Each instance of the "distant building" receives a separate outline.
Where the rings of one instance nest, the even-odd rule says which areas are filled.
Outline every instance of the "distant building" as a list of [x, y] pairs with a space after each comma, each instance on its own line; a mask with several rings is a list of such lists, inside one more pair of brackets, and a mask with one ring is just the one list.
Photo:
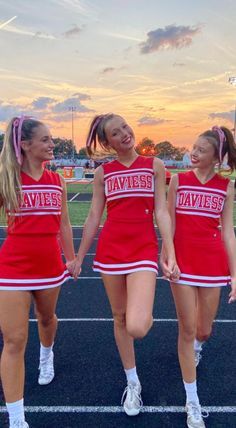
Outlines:
[[78, 158], [57, 158], [52, 160], [51, 163], [51, 164], [56, 166], [57, 167], [64, 167], [73, 166], [71, 167], [80, 166], [87, 167], [87, 163], [89, 163], [89, 168], [93, 168], [94, 166], [94, 161], [90, 159], [84, 158], [80, 158], [76, 157]]
[[190, 166], [191, 166], [190, 152], [187, 151], [184, 155], [182, 160], [178, 160], [178, 161], [174, 159], [163, 159], [163, 161], [166, 167], [169, 168], [187, 168]]
[[188, 151], [184, 154], [183, 159], [183, 166], [186, 167], [187, 167], [191, 165], [191, 161], [190, 152]]

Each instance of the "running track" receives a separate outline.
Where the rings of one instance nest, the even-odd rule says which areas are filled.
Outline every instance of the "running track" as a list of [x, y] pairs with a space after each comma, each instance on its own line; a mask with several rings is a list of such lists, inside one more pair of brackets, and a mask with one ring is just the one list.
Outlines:
[[[124, 414], [120, 402], [125, 384], [125, 379], [113, 338], [113, 324], [109, 307], [100, 278], [92, 272], [91, 265], [96, 243], [96, 239], [86, 258], [81, 276], [77, 282], [70, 281], [62, 287], [57, 312], [60, 321], [55, 348], [55, 362], [56, 376], [52, 384], [43, 387], [37, 384], [39, 347], [37, 333], [37, 326], [32, 312], [29, 333], [29, 340], [26, 355], [26, 383], [25, 394], [26, 416], [31, 428], [117, 428], [129, 427], [156, 428], [185, 428], [184, 394], [176, 351], [177, 325], [173, 302], [167, 281], [159, 279], [154, 309], [154, 326], [146, 338], [136, 342], [138, 372], [142, 383], [144, 407], [143, 412], [137, 417], [130, 418]], [[235, 312], [236, 306], [227, 304], [227, 289], [222, 292], [221, 302], [212, 337], [204, 349], [203, 358], [198, 369], [198, 389], [202, 405], [210, 414], [206, 421], [207, 428], [236, 428], [236, 372], [235, 368], [236, 344], [236, 321]], [[0, 420], [0, 428], [8, 427], [7, 420], [1, 393]], [[81, 228], [74, 228], [75, 247], [79, 247]], [[1, 244], [3, 235], [1, 228]]]

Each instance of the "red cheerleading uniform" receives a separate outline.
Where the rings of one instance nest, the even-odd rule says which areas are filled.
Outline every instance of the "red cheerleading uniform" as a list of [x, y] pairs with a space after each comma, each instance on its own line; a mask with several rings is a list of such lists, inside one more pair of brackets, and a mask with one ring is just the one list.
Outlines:
[[154, 181], [153, 158], [138, 156], [130, 167], [126, 167], [117, 160], [108, 163], [103, 165], [104, 173], [105, 192], [107, 208], [107, 218], [99, 237], [96, 254], [93, 265], [93, 270], [109, 274], [126, 274], [138, 271], [153, 271], [157, 273], [157, 258], [158, 252], [156, 235], [153, 221], [154, 199]]
[[203, 184], [200, 182], [193, 171], [178, 173], [179, 185], [178, 183], [176, 202], [176, 226], [174, 239], [177, 262], [181, 273], [178, 283], [192, 286], [211, 287], [225, 286], [230, 284], [230, 275], [226, 251], [222, 240], [220, 228], [220, 219], [223, 209], [226, 196], [229, 179], [216, 174], [207, 183]]
[[18, 211], [8, 215], [8, 230], [7, 237], [0, 250], [0, 290], [35, 290], [51, 288], [58, 286], [65, 282], [70, 276], [61, 257], [61, 250], [58, 239], [58, 235], [60, 226], [62, 195], [62, 185], [58, 174], [45, 169], [41, 177], [38, 181], [21, 171], [22, 193], [22, 200]]

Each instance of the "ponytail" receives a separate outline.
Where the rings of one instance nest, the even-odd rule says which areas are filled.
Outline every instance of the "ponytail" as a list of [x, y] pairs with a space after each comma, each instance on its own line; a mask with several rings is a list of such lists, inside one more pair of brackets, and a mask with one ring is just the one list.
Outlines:
[[215, 126], [210, 130], [208, 130], [201, 134], [200, 137], [203, 137], [213, 145], [215, 149], [215, 155], [218, 157], [220, 166], [226, 154], [227, 156], [227, 164], [230, 168], [230, 171], [233, 172], [236, 168], [236, 146], [232, 132], [228, 128], [224, 127], [219, 127]]
[[225, 135], [226, 139], [226, 146], [225, 154], [224, 153], [224, 152], [221, 154], [225, 155], [226, 153], [228, 157], [227, 163], [230, 168], [231, 172], [233, 172], [236, 168], [236, 146], [232, 132], [227, 128], [225, 127], [221, 127], [221, 128]]
[[95, 154], [97, 146], [97, 142], [98, 143], [102, 149], [108, 150], [108, 142], [106, 136], [105, 130], [105, 126], [109, 120], [113, 119], [116, 115], [112, 113], [107, 113], [109, 114], [104, 114], [95, 116], [91, 123], [88, 134], [86, 142], [86, 147], [89, 157], [91, 157]]

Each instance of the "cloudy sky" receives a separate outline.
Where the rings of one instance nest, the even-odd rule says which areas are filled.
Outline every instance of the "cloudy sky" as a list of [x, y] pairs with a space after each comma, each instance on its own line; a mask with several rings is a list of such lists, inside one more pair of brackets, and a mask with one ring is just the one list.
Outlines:
[[83, 146], [89, 123], [95, 114], [113, 111], [124, 116], [135, 131], [137, 143], [144, 137], [152, 138], [156, 143], [167, 139], [175, 145], [186, 146], [191, 145], [198, 134], [216, 124], [233, 128], [236, 96], [236, 86], [229, 85], [229, 77], [236, 76], [236, 0], [81, 0], [0, 0], [0, 132], [4, 131], [6, 123], [11, 117], [22, 113], [34, 115], [49, 124], [54, 137], [58, 136], [72, 138], [72, 106], [74, 110], [74, 139], [77, 146]]

